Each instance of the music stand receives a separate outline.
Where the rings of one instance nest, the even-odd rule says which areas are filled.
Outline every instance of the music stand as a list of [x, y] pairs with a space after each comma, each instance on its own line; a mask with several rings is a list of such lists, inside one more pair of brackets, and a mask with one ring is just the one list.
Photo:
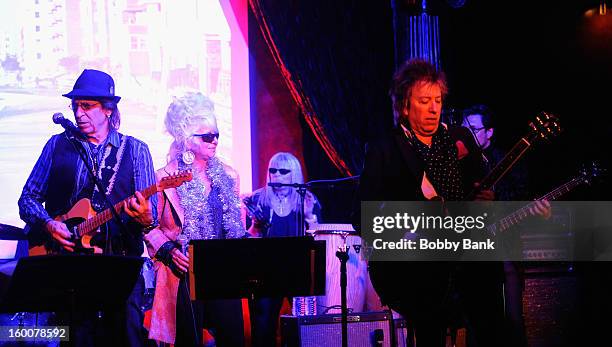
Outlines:
[[326, 255], [325, 241], [314, 240], [310, 237], [285, 237], [281, 238], [261, 238], [216, 240], [192, 240], [189, 245], [191, 258], [189, 273], [190, 292], [192, 300], [224, 299], [270, 297], [325, 295], [325, 277]]
[[1, 298], [0, 311], [5, 312], [28, 311], [32, 312], [53, 311], [69, 311], [74, 298], [77, 310], [99, 310], [120, 305], [126, 301], [137, 280], [143, 263], [143, 258], [137, 257], [90, 255], [51, 255], [49, 256], [37, 256], [20, 258], [18, 262], [5, 294]]
[[[15, 269], [9, 281], [7, 291], [0, 298], [0, 312], [40, 312], [59, 311], [70, 312], [73, 318], [76, 312], [85, 311], [112, 310], [124, 305], [137, 281], [144, 260], [139, 257], [96, 255], [52, 255], [26, 257], [19, 259]], [[73, 334], [72, 328], [69, 335]]]
[[[44, 256], [23, 257], [19, 260], [10, 279], [5, 293], [0, 296], [0, 312], [69, 312], [72, 320], [76, 312], [118, 309], [124, 305], [138, 279], [144, 258], [136, 257], [115, 256], [107, 255], [50, 255]], [[74, 330], [70, 328], [70, 341], [74, 341]]]

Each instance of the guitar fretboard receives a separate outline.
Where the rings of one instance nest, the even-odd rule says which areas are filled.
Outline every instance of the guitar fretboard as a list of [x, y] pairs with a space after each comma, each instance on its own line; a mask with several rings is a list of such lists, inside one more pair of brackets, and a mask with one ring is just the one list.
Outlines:
[[522, 156], [525, 152], [531, 145], [529, 141], [523, 137], [520, 139], [506, 155], [491, 171], [480, 183], [480, 189], [485, 190], [490, 190], [507, 172]]
[[[530, 210], [536, 203], [532, 202], [503, 218], [494, 224], [486, 228], [490, 234], [494, 235], [498, 232], [502, 232], [519, 223], [527, 217], [531, 215]], [[584, 177], [576, 177], [536, 200], [546, 200], [550, 201], [555, 200], [573, 189], [584, 182]]]
[[[107, 222], [113, 218], [113, 214], [110, 208], [97, 214], [93, 217], [82, 223], [77, 226], [77, 233], [79, 238], [83, 236], [91, 233], [98, 229], [101, 225]], [[140, 192], [144, 197], [146, 199], [157, 192], [157, 184], [155, 183], [146, 188]], [[113, 205], [113, 209], [118, 213], [119, 213], [123, 207], [124, 202], [135, 196], [133, 195]]]

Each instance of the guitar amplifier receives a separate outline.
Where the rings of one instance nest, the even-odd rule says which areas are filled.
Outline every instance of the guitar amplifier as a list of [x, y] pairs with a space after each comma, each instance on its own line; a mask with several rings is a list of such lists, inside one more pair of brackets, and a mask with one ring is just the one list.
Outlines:
[[[342, 335], [341, 314], [332, 315], [300, 316], [301, 317], [281, 315], [282, 347], [303, 347], [342, 346]], [[355, 347], [365, 347], [380, 346], [389, 347], [393, 346], [394, 336], [392, 316], [389, 312], [365, 312], [348, 314], [347, 334], [348, 346]]]
[[540, 221], [531, 221], [531, 223], [524, 223], [523, 227], [519, 229], [522, 246], [522, 260], [527, 261], [569, 261], [574, 259], [575, 251], [575, 233], [571, 227], [573, 223], [571, 213], [567, 211], [563, 211], [562, 207], [552, 215], [549, 223], [542, 225]]

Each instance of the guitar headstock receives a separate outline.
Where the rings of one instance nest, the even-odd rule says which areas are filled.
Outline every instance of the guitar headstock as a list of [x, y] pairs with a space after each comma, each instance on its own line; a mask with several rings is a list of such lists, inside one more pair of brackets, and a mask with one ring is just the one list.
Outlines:
[[545, 112], [540, 112], [533, 121], [529, 123], [530, 130], [528, 138], [533, 141], [534, 140], [548, 140], [556, 136], [560, 133], [562, 129], [561, 129], [558, 117], [551, 113]]
[[192, 171], [180, 171], [175, 174], [163, 177], [157, 185], [158, 191], [162, 191], [162, 190], [171, 188], [175, 188], [186, 182], [191, 181], [193, 177]]
[[606, 169], [601, 167], [597, 162], [592, 162], [591, 165], [586, 165], [581, 168], [579, 172], [579, 178], [584, 184], [590, 185], [594, 179], [603, 175], [606, 173]]

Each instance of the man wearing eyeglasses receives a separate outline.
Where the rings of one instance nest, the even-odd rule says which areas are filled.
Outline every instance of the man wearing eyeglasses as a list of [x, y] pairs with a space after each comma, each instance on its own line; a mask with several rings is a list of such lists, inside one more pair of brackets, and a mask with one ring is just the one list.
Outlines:
[[[489, 171], [504, 157], [505, 153], [497, 146], [493, 145], [494, 125], [493, 115], [490, 109], [486, 105], [478, 104], [465, 109], [462, 114], [462, 125], [470, 130], [478, 146], [482, 152], [485, 165], [485, 171]], [[520, 161], [515, 164], [515, 168], [504, 178], [496, 185], [495, 193], [497, 199], [506, 201], [513, 200], [524, 200], [529, 198], [526, 195], [527, 191], [526, 182], [524, 175], [526, 171], [524, 161]]]
[[488, 108], [484, 105], [475, 105], [464, 110], [463, 115], [463, 120], [462, 125], [470, 130], [474, 136], [480, 148], [484, 150], [490, 146], [492, 137], [494, 133], [492, 122], [491, 114]]
[[[504, 292], [506, 315], [506, 325], [508, 332], [509, 345], [520, 347], [527, 345], [523, 315], [522, 303], [523, 287], [523, 270], [521, 264], [517, 262], [504, 262], [505, 279], [504, 284]], [[465, 109], [462, 114], [462, 125], [470, 130], [482, 152], [487, 171], [491, 170], [504, 156], [505, 152], [493, 143], [494, 127], [494, 117], [488, 106], [477, 104]], [[527, 180], [527, 167], [524, 161], [518, 161], [506, 176], [501, 179], [494, 187], [496, 198], [501, 201], [526, 201], [532, 198], [528, 195]], [[540, 211], [540, 214], [550, 214], [550, 207], [545, 209]], [[519, 243], [518, 233], [514, 233], [513, 241]], [[521, 249], [518, 245], [511, 248]], [[510, 243], [510, 238], [505, 241]]]
[[[72, 91], [63, 95], [71, 101], [70, 107], [74, 114], [78, 132], [67, 131], [53, 136], [48, 140], [25, 185], [18, 203], [21, 217], [26, 223], [31, 239], [46, 242], [49, 249], [61, 253], [90, 250], [80, 247], [66, 225], [55, 218], [71, 211], [76, 202], [88, 198], [93, 209], [97, 214], [110, 208], [107, 198], [112, 206], [135, 194], [125, 202], [120, 215], [121, 223], [112, 220], [102, 225], [100, 231], [91, 241], [91, 246], [105, 250], [107, 254], [137, 256], [143, 254], [143, 233], [151, 230], [157, 226], [156, 195], [146, 200], [140, 192], [156, 182], [151, 155], [146, 144], [132, 137], [119, 133], [120, 113], [117, 105], [121, 97], [115, 95], [115, 84], [111, 76], [102, 71], [85, 69], [76, 81]], [[75, 344], [79, 346], [110, 345], [106, 343], [135, 346], [142, 345], [144, 341], [142, 328], [143, 314], [140, 309], [142, 305], [143, 280], [141, 275], [129, 298], [126, 311], [118, 315], [105, 312], [103, 319], [95, 318], [93, 313], [72, 319], [71, 329], [75, 329]], [[108, 341], [96, 341], [94, 337], [101, 332]], [[100, 183], [100, 187], [94, 184], [94, 175]], [[107, 231], [110, 235], [108, 245], [105, 236]]]

